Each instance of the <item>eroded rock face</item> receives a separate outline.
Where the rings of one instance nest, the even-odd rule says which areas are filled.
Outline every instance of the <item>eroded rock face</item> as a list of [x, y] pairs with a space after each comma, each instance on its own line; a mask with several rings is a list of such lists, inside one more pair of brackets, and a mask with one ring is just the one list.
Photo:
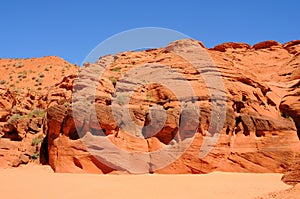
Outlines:
[[[36, 113], [28, 108], [34, 104], [30, 98], [30, 93], [18, 93], [14, 91], [4, 87], [1, 88], [0, 99], [1, 112], [0, 133], [1, 136], [0, 141], [0, 166], [4, 168], [10, 167], [14, 166], [15, 167], [21, 164], [26, 164], [30, 161], [33, 161], [39, 157], [37, 156], [40, 144], [43, 138], [41, 128], [43, 121], [42, 116], [38, 116], [33, 113]], [[25, 116], [22, 114], [28, 114]]]
[[[98, 173], [203, 173], [214, 171], [257, 172], [283, 172], [288, 171], [284, 178], [284, 182], [295, 183], [299, 178], [299, 124], [300, 41], [292, 41], [283, 45], [274, 41], [261, 42], [253, 46], [242, 43], [229, 43], [221, 44], [212, 49], [206, 49], [201, 42], [190, 40], [174, 41], [164, 48], [135, 52], [127, 52], [103, 57], [93, 64], [87, 63], [84, 70], [78, 74], [61, 74], [61, 79], [54, 82], [43, 82], [43, 89], [39, 91], [20, 89], [4, 86], [0, 86], [0, 167], [18, 166], [39, 159], [43, 163], [48, 163], [57, 172]], [[201, 147], [209, 141], [213, 142], [214, 135], [219, 135], [214, 148], [204, 157], [199, 158], [199, 153], [205, 150]], [[216, 77], [221, 74], [224, 91], [207, 82]], [[220, 125], [220, 113], [225, 110], [224, 124]], [[182, 143], [181, 148], [188, 146], [182, 155], [178, 150], [178, 143]], [[77, 97], [72, 95], [75, 90], [81, 94]], [[48, 70], [60, 70], [54, 66]], [[26, 60], [25, 67], [29, 63], [34, 61]], [[100, 71], [105, 72], [99, 78]], [[218, 127], [221, 134], [216, 134]], [[213, 64], [218, 70], [211, 68]], [[193, 88], [192, 94], [188, 88]], [[37, 82], [33, 78], [31, 83]]]
[[[300, 183], [300, 153], [298, 152], [295, 156], [294, 161], [292, 161], [287, 171], [282, 178], [283, 181], [288, 184], [293, 185]], [[298, 150], [299, 152], [299, 149]]]
[[[62, 78], [60, 82], [57, 82], [60, 78], [69, 75], [74, 78], [71, 74], [76, 74], [77, 67], [68, 63], [62, 59], [55, 57], [43, 57], [45, 58], [22, 59], [0, 59], [1, 84], [0, 89], [0, 168], [7, 168], [30, 162], [43, 163], [47, 163], [47, 149], [47, 143], [43, 142], [46, 135], [46, 131], [44, 131], [44, 118], [46, 110], [49, 106], [61, 103], [68, 107], [68, 104], [63, 102], [66, 98], [70, 98], [72, 88], [67, 87], [70, 83], [68, 77]], [[71, 91], [67, 92], [60, 92], [62, 88], [67, 88]], [[52, 87], [56, 83], [60, 85]], [[62, 71], [60, 75], [58, 71]], [[44, 146], [41, 151], [42, 144]]]
[[12, 109], [15, 104], [16, 103], [12, 93], [9, 90], [2, 86], [1, 88], [0, 86], [0, 98], [0, 122], [4, 122], [8, 120], [9, 119], [7, 119], [10, 114]]
[[[136, 52], [128, 52], [101, 58], [96, 64], [86, 64], [84, 72], [80, 73], [79, 80], [73, 85], [74, 77], [68, 77], [69, 85], [61, 88], [62, 82], [51, 89], [62, 89], [58, 93], [70, 93], [73, 88], [81, 93], [82, 98], [78, 97], [71, 104], [71, 95], [59, 96], [60, 102], [50, 103], [46, 119], [48, 138], [49, 162], [54, 171], [63, 172], [115, 173], [120, 172], [133, 173], [143, 171], [150, 173], [207, 173], [215, 170], [224, 171], [249, 172], [284, 172], [290, 169], [295, 161], [296, 150], [299, 144], [299, 139], [297, 135], [299, 131], [299, 73], [297, 47], [298, 43], [294, 42], [283, 45], [273, 41], [262, 42], [253, 46], [241, 43], [230, 43], [222, 44], [212, 49], [206, 49], [198, 42], [190, 40], [175, 41], [165, 48]], [[214, 134], [210, 129], [210, 125], [217, 125], [219, 118], [211, 118], [214, 102], [211, 98], [209, 89], [205, 83], [203, 73], [213, 76], [217, 74], [208, 67], [212, 60], [218, 70], [222, 77], [226, 95], [226, 118], [215, 147], [203, 158], [199, 158], [199, 152], [205, 140]], [[172, 83], [163, 85], [149, 82], [137, 83], [138, 75], [142, 77], [150, 76], [150, 69], [159, 69], [163, 66], [168, 66], [164, 74], [156, 73], [156, 79], [162, 74], [168, 82], [175, 70], [194, 88], [195, 97], [185, 95], [182, 99], [170, 89]], [[187, 142], [191, 140], [191, 144], [183, 154], [174, 159], [170, 158], [172, 144], [180, 141]], [[185, 54], [187, 58], [203, 64], [200, 72], [175, 52]], [[189, 104], [199, 107], [199, 116], [193, 112], [182, 112], [182, 107]], [[202, 54], [196, 56], [193, 52], [196, 44], [203, 49]], [[132, 73], [133, 80], [124, 80], [124, 75], [129, 75], [132, 70], [138, 73]], [[181, 122], [184, 114], [191, 116], [188, 122]], [[100, 79], [98, 75], [105, 67], [109, 67]], [[93, 104], [95, 102], [94, 114], [86, 104]], [[196, 134], [181, 134], [180, 130], [187, 132], [192, 132], [196, 130]], [[139, 159], [133, 152], [146, 154]], [[182, 84], [178, 84], [179, 90], [187, 89]], [[166, 164], [162, 168], [160, 164], [165, 160]], [[94, 97], [89, 97], [92, 92], [96, 93]], [[159, 152], [167, 147], [166, 153]], [[173, 76], [180, 83], [181, 78]], [[204, 59], [209, 54], [211, 60]], [[92, 85], [96, 85], [98, 89], [93, 89]], [[114, 147], [120, 150], [108, 150]], [[75, 104], [75, 112], [71, 111]], [[133, 87], [133, 82], [139, 86]], [[138, 71], [142, 66], [144, 70]]]

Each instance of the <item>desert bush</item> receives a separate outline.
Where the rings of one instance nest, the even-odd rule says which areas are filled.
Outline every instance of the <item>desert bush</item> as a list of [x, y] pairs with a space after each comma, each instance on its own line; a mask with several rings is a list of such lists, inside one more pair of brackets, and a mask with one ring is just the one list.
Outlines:
[[37, 78], [35, 81], [38, 83], [42, 83], [43, 81], [43, 79], [41, 78]]
[[146, 95], [146, 99], [147, 101], [151, 101], [151, 96], [150, 92], [147, 92]]
[[16, 65], [17, 68], [21, 68], [25, 65], [21, 62], [18, 62]]
[[70, 103], [68, 102], [64, 102], [63, 106], [64, 104], [64, 108], [65, 106], [66, 108], [70, 106]]
[[39, 153], [37, 152], [35, 152], [31, 157], [30, 159], [33, 160], [35, 160], [39, 158]]
[[36, 137], [32, 139], [32, 143], [31, 144], [32, 146], [36, 146], [43, 141], [41, 140], [43, 139]]
[[39, 77], [42, 78], [46, 76], [42, 73], [39, 73]]
[[45, 111], [42, 109], [35, 109], [31, 111], [28, 115], [29, 118], [32, 118], [34, 116], [39, 117], [43, 117], [45, 115]]
[[109, 79], [113, 84], [116, 84], [117, 83], [117, 79], [113, 76], [110, 76]]
[[10, 124], [12, 124], [19, 119], [23, 118], [22, 117], [22, 115], [18, 114], [13, 114], [13, 116], [12, 114], [7, 122]]
[[111, 71], [116, 72], [120, 72], [121, 70], [121, 68], [117, 67], [112, 69], [111, 70]]

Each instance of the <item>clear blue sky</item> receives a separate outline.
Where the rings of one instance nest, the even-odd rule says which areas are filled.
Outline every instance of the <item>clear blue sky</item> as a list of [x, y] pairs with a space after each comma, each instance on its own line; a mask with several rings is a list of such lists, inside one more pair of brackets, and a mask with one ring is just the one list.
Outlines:
[[208, 48], [221, 43], [231, 41], [240, 41], [252, 44], [266, 40], [276, 40], [283, 43], [295, 39], [300, 39], [300, 1], [296, 0], [227, 0], [207, 0], [203, 1], [199, 0], [192, 1], [186, 0], [177, 1], [151, 0], [146, 1], [120, 0], [93, 1], [89, 0], [81, 1], [53, 0], [49, 1], [33, 0], [20, 1], [10, 0], [3, 0], [0, 4], [0, 19], [1, 23], [0, 36], [0, 57], [38, 57], [48, 55], [57, 55], [71, 62], [80, 64], [88, 53], [98, 44], [112, 35], [129, 29], [148, 26], [169, 28], [179, 31], [203, 42]]

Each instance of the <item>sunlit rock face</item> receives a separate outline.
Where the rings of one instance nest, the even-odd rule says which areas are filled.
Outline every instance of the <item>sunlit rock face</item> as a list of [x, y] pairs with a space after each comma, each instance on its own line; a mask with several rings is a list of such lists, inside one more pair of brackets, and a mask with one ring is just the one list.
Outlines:
[[[13, 125], [2, 125], [2, 133], [5, 144], [0, 150], [7, 151], [6, 147], [10, 146], [15, 149], [14, 156], [21, 157], [16, 145], [9, 145], [9, 139], [22, 140], [27, 137], [29, 127], [42, 132], [45, 137], [41, 152], [46, 161], [57, 172], [96, 173], [207, 173], [213, 171], [257, 172], [290, 172], [285, 177], [286, 181], [294, 182], [298, 175], [289, 171], [297, 171], [297, 163], [300, 129], [299, 117], [300, 113], [299, 89], [300, 81], [300, 41], [289, 42], [283, 45], [274, 41], [261, 42], [253, 46], [242, 43], [225, 43], [208, 50], [201, 42], [190, 40], [182, 40], [171, 43], [166, 47], [137, 52], [127, 52], [102, 57], [95, 63], [86, 63], [77, 75], [68, 75], [42, 92], [39, 97], [27, 97], [33, 103], [38, 102], [41, 108], [48, 110], [42, 120], [28, 120], [18, 119]], [[18, 102], [5, 88], [1, 94], [2, 104], [0, 118], [9, 118], [11, 107]], [[212, 145], [206, 155], [201, 156], [207, 147]], [[219, 85], [218, 78], [220, 78], [223, 85]], [[22, 124], [30, 122], [30, 126]]]

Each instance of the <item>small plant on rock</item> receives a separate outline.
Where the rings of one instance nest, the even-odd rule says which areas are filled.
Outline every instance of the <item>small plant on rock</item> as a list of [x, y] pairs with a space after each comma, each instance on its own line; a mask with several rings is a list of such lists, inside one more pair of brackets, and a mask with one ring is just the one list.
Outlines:
[[10, 124], [12, 124], [19, 119], [20, 119], [23, 117], [19, 114], [12, 114], [14, 115], [10, 116], [9, 120], [7, 122]]
[[109, 79], [114, 85], [117, 83], [117, 79], [113, 76], [110, 76]]
[[112, 69], [111, 70], [111, 71], [116, 72], [120, 72], [121, 70], [121, 68], [117, 67]]
[[28, 115], [28, 118], [32, 118], [34, 116], [39, 117], [43, 117], [45, 115], [45, 111], [42, 109], [34, 109], [36, 110], [32, 110]]
[[41, 139], [37, 137], [36, 137], [32, 139], [32, 143], [31, 144], [32, 146], [36, 146], [42, 142], [42, 139]]
[[37, 152], [35, 152], [31, 157], [30, 159], [33, 160], [35, 160], [39, 158], [39, 153]]
[[42, 78], [46, 76], [42, 73], [39, 73], [39, 77]]
[[151, 94], [152, 93], [148, 92], [146, 94], [146, 99], [147, 101], [151, 101]]
[[63, 106], [64, 104], [64, 108], [65, 106], [66, 108], [70, 107], [70, 103], [68, 102], [64, 102]]
[[21, 68], [25, 65], [21, 62], [18, 62], [16, 65], [17, 68]]

